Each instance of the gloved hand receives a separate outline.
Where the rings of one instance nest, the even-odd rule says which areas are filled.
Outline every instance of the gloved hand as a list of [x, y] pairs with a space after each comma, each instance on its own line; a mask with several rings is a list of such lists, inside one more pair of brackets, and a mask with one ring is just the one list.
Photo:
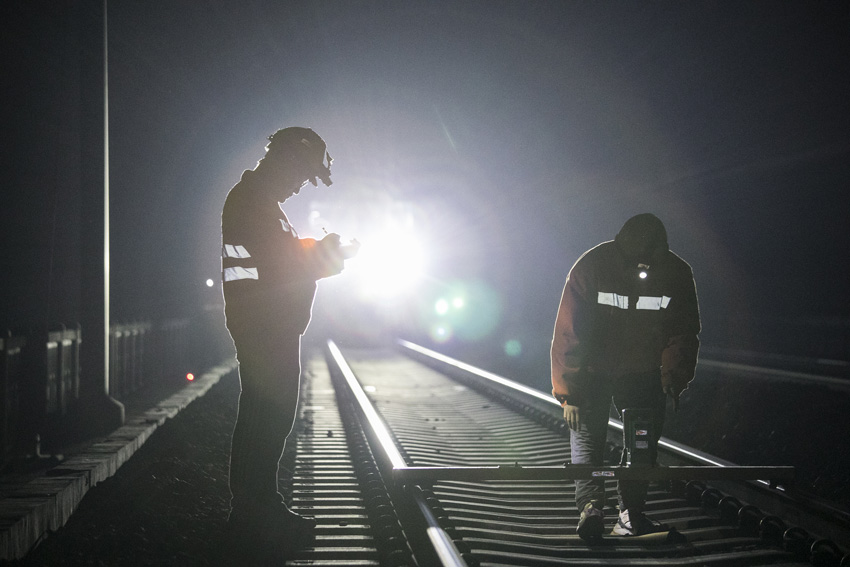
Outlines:
[[359, 251], [361, 244], [357, 239], [353, 239], [349, 244], [343, 245], [339, 248], [344, 258], [347, 259], [356, 256]]
[[320, 272], [323, 278], [341, 273], [344, 267], [344, 256], [341, 247], [339, 234], [333, 233], [329, 233], [323, 239], [318, 242], [318, 260], [320, 264]]
[[672, 385], [668, 385], [663, 387], [664, 393], [672, 399], [674, 404], [674, 411], [678, 412], [679, 404], [679, 393], [676, 392]]
[[571, 430], [578, 431], [580, 425], [581, 413], [580, 407], [567, 404], [563, 406], [564, 412], [564, 418], [568, 425]]

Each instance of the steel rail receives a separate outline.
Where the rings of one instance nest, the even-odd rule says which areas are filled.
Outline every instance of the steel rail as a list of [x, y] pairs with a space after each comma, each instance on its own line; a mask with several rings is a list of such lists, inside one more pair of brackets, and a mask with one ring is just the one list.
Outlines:
[[794, 478], [794, 467], [746, 466], [722, 467], [696, 466], [602, 466], [571, 464], [560, 466], [448, 466], [444, 467], [410, 466], [393, 468], [393, 480], [403, 484], [454, 480], [476, 481], [489, 480], [591, 480], [595, 478], [622, 480], [667, 481], [672, 480], [739, 480], [756, 476], [770, 477], [774, 481], [788, 481]]
[[[344, 378], [362, 413], [365, 417], [380, 448], [381, 457], [390, 463], [394, 471], [407, 468], [407, 463], [395, 445], [384, 422], [375, 409], [338, 347], [332, 340], [327, 340], [328, 349], [338, 368]], [[426, 533], [434, 552], [442, 567], [468, 567], [466, 563], [449, 536], [440, 525], [428, 506], [419, 489], [411, 490], [411, 495], [421, 514], [424, 521], [427, 526]]]
[[468, 567], [451, 538], [440, 525], [427, 502], [425, 496], [419, 486], [411, 486], [408, 492], [411, 495], [427, 525], [426, 534], [435, 552], [443, 567]]
[[328, 340], [327, 345], [332, 356], [373, 431], [383, 452], [383, 457], [395, 468], [404, 468], [407, 464], [393, 441], [385, 424], [374, 408], [338, 347], [332, 340]]
[[[740, 466], [685, 446], [661, 436], [658, 445], [679, 457], [698, 462], [700, 466], [660, 467], [596, 467], [580, 465], [570, 465], [562, 467], [523, 467], [510, 471], [510, 467], [454, 467], [454, 472], [445, 471], [454, 478], [493, 480], [508, 478], [515, 479], [531, 479], [535, 478], [580, 480], [601, 476], [616, 478], [654, 480], [756, 480], [774, 487], [777, 481], [794, 481], [794, 468], [787, 466]], [[481, 369], [413, 343], [399, 339], [398, 344], [407, 349], [510, 389], [523, 395], [558, 408], [561, 406], [552, 396], [509, 379]], [[428, 478], [432, 474], [427, 467], [419, 467], [415, 472], [408, 468], [396, 471], [402, 478], [407, 470], [413, 478]], [[619, 420], [609, 419], [609, 427], [623, 430], [623, 424]], [[474, 470], [480, 471], [476, 477]]]
[[[353, 357], [350, 368], [337, 347], [334, 359], [347, 375], [344, 379], [362, 394], [347, 396], [371, 408], [357, 412], [365, 430], [367, 422], [380, 423], [383, 434], [367, 432], [376, 457], [381, 455], [383, 478], [390, 481], [397, 495], [402, 488], [427, 521], [421, 531], [420, 548], [433, 555], [435, 565], [443, 549], [462, 560], [529, 565], [545, 560], [549, 564], [567, 565], [576, 560], [589, 564], [606, 564], [610, 560], [639, 561], [670, 560], [668, 548], [629, 547], [631, 540], [610, 539], [611, 550], [587, 549], [575, 539], [573, 517], [563, 511], [568, 508], [570, 479], [596, 473], [611, 482], [620, 479], [673, 480], [669, 496], [656, 495], [652, 506], [655, 519], [686, 535], [691, 547], [676, 552], [708, 557], [720, 564], [768, 564], [808, 541], [812, 550], [799, 553], [815, 562], [842, 552], [832, 541], [847, 541], [841, 526], [832, 526], [827, 519], [815, 524], [808, 510], [780, 497], [793, 494], [763, 490], [756, 495], [753, 484], [739, 482], [738, 474], [745, 469], [762, 477], [789, 474], [791, 467], [740, 467], [667, 441], [684, 463], [706, 463], [710, 466], [682, 467], [597, 467], [577, 465], [559, 466], [560, 460], [528, 443], [535, 436], [526, 425], [541, 425], [539, 443], [565, 443], [559, 406], [551, 397], [507, 379], [483, 380], [481, 374], [492, 374], [462, 363], [449, 367], [409, 348], [420, 362], [430, 365], [435, 372], [414, 370], [398, 356]], [[412, 374], [410, 388], [421, 388], [426, 397], [419, 403], [412, 403], [394, 373]], [[810, 532], [795, 526], [787, 527], [780, 517], [815, 530], [821, 537], [812, 545]], [[391, 465], [388, 455], [397, 453], [403, 466]], [[377, 387], [367, 396], [359, 380]], [[440, 400], [467, 395], [454, 406]], [[727, 541], [746, 548], [723, 551]], [[517, 413], [514, 423], [496, 411]], [[504, 463], [500, 466], [464, 466], [468, 463]], [[719, 479], [719, 483], [710, 486], [698, 481]], [[468, 414], [483, 408], [485, 416]], [[623, 428], [614, 419], [610, 427]], [[427, 522], [428, 512], [437, 525]], [[449, 386], [453, 380], [466, 386]], [[374, 364], [373, 359], [393, 362]]]
[[801, 384], [816, 384], [843, 392], [850, 392], [850, 379], [817, 375], [803, 372], [772, 368], [768, 368], [734, 362], [729, 362], [707, 359], [700, 359], [699, 365], [709, 368], [733, 371], [746, 374], [751, 377], [765, 380], [778, 381]]

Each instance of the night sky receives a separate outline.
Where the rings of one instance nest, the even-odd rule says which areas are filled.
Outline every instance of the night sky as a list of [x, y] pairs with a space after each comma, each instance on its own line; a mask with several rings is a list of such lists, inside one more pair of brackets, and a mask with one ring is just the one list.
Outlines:
[[[324, 137], [335, 160], [333, 188], [307, 189], [287, 203], [287, 214], [303, 236], [321, 237], [322, 226], [365, 243], [392, 210], [395, 227], [418, 235], [429, 258], [416, 293], [385, 308], [365, 302], [349, 275], [321, 283], [315, 317], [344, 320], [348, 332], [384, 319], [342, 317], [339, 313], [416, 313], [404, 319], [408, 336], [427, 335], [435, 315], [426, 315], [440, 295], [464, 289], [470, 317], [457, 323], [446, 349], [499, 348], [511, 338], [522, 346], [522, 365], [545, 368], [555, 314], [566, 274], [581, 252], [614, 236], [628, 216], [652, 211], [666, 223], [672, 249], [694, 267], [704, 324], [703, 343], [738, 348], [771, 348], [766, 333], [794, 335], [802, 324], [847, 326], [848, 182], [850, 178], [850, 48], [850, 4], [841, 2], [281, 2], [268, 0], [148, 2], [125, 0], [109, 4], [109, 62], [113, 312], [120, 319], [218, 302], [221, 290], [204, 285], [206, 278], [218, 279], [220, 212], [227, 190], [262, 157], [265, 137], [283, 126], [310, 126]], [[477, 331], [464, 328], [472, 319], [488, 323]]]

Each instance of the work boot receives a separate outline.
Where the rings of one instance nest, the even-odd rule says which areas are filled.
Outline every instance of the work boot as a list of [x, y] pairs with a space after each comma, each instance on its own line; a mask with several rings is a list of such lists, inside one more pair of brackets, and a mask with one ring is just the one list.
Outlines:
[[604, 513], [601, 509], [594, 507], [592, 503], [587, 503], [581, 512], [579, 522], [577, 528], [577, 534], [584, 540], [589, 540], [598, 538], [602, 536], [604, 529]]
[[302, 516], [292, 511], [284, 503], [275, 503], [267, 506], [249, 507], [237, 507], [232, 510], [228, 519], [228, 530], [232, 537], [249, 541], [261, 545], [269, 545], [291, 551], [310, 545], [314, 541], [316, 523], [315, 519]]
[[304, 537], [313, 537], [317, 522], [314, 518], [301, 515], [293, 511], [284, 504], [281, 504], [274, 507], [270, 513], [270, 523], [280, 526], [282, 529], [291, 530], [299, 534]]
[[630, 536], [643, 535], [659, 531], [661, 528], [660, 524], [651, 520], [642, 513], [635, 511], [627, 510], [620, 511], [617, 523], [611, 533], [613, 535]]

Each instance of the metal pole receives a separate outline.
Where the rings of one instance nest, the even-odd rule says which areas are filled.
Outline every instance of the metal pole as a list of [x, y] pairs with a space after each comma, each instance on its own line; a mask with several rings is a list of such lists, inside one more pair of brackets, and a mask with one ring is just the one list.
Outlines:
[[104, 297], [104, 324], [102, 332], [104, 333], [104, 393], [109, 396], [110, 366], [109, 338], [110, 330], [110, 211], [109, 133], [108, 58], [108, 39], [107, 0], [103, 0], [103, 81], [104, 117], [103, 121], [104, 151], [104, 172], [103, 189], [104, 193], [103, 224], [104, 229], [103, 236], [104, 287], [103, 291]]
[[80, 3], [81, 45], [83, 49], [81, 88], [84, 94], [82, 102], [82, 164], [81, 247], [84, 252], [81, 256], [81, 375], [80, 402], [75, 420], [81, 434], [90, 435], [111, 431], [124, 424], [124, 406], [109, 395], [110, 383], [109, 345], [110, 341], [110, 260], [109, 192], [108, 53], [107, 0], [88, 0]]

